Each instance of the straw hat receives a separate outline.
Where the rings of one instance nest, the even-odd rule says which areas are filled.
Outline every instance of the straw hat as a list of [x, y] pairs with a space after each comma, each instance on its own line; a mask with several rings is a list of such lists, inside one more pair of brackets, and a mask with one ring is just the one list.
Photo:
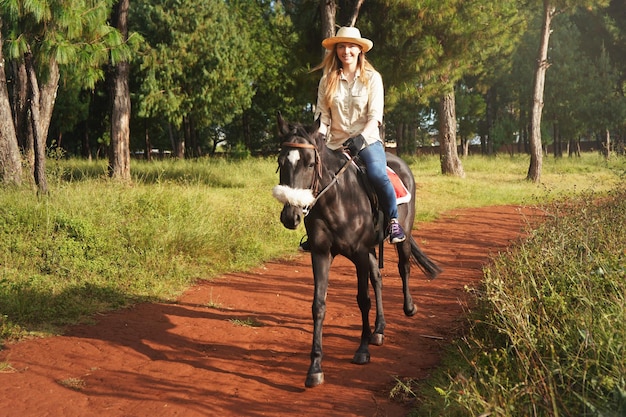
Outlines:
[[322, 46], [328, 50], [332, 50], [334, 45], [341, 42], [352, 43], [356, 44], [362, 47], [363, 52], [368, 52], [373, 47], [373, 43], [370, 39], [362, 38], [359, 29], [355, 27], [342, 27], [337, 30], [336, 36], [328, 38], [322, 41]]

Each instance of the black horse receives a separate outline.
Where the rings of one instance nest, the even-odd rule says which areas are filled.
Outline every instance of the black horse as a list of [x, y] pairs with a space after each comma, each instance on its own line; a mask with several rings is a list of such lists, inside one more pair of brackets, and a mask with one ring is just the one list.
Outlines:
[[[360, 344], [353, 358], [353, 363], [364, 364], [370, 362], [369, 344], [383, 345], [385, 322], [382, 304], [382, 281], [375, 251], [376, 246], [384, 236], [377, 232], [376, 219], [372, 209], [372, 202], [366, 191], [357, 169], [341, 151], [332, 151], [325, 144], [323, 136], [318, 132], [319, 120], [313, 127], [287, 123], [279, 113], [278, 118], [279, 138], [282, 142], [281, 151], [278, 158], [280, 183], [273, 189], [273, 195], [284, 204], [281, 214], [281, 221], [286, 228], [296, 229], [303, 219], [310, 244], [315, 289], [312, 307], [314, 326], [310, 365], [305, 383], [306, 387], [313, 387], [323, 383], [324, 378], [321, 366], [322, 354], [322, 327], [326, 309], [325, 302], [329, 280], [329, 271], [333, 258], [340, 254], [352, 261], [356, 268], [358, 286], [357, 299], [362, 318], [362, 330]], [[411, 256], [415, 259], [423, 271], [431, 278], [435, 278], [441, 270], [425, 256], [409, 233], [407, 239], [396, 246], [399, 259], [398, 266], [403, 285], [404, 301], [404, 313], [409, 317], [417, 312], [409, 291], [409, 277]], [[387, 153], [387, 164], [400, 176], [412, 197], [410, 203], [399, 205], [399, 221], [406, 232], [410, 232], [413, 226], [415, 211], [415, 182], [411, 170], [402, 159]], [[368, 280], [372, 282], [376, 303], [376, 316], [374, 332], [370, 330], [369, 313], [371, 305]]]

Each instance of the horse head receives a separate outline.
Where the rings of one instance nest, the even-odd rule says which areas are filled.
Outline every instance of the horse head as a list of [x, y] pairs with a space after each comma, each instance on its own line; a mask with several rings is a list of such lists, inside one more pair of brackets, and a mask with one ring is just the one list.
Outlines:
[[303, 219], [306, 211], [315, 200], [320, 180], [322, 163], [321, 158], [322, 151], [325, 144], [322, 136], [319, 132], [319, 120], [312, 126], [286, 123], [279, 112], [277, 117], [279, 137], [281, 144], [281, 149], [278, 159], [279, 185], [275, 186], [272, 192], [274, 197], [284, 204], [280, 219], [284, 226], [289, 229], [296, 229]]

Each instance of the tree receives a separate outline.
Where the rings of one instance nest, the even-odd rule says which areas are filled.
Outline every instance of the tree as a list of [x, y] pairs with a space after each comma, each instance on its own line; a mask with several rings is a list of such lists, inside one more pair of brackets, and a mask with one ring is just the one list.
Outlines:
[[[111, 104], [111, 141], [109, 151], [109, 158], [108, 171], [111, 178], [130, 181], [130, 117], [131, 109], [129, 85], [129, 63], [125, 58], [119, 62], [112, 62], [109, 74], [109, 84]], [[118, 0], [113, 10], [113, 21], [115, 26], [121, 34], [125, 42], [128, 40], [128, 26], [127, 21], [129, 5], [129, 0]]]
[[20, 185], [22, 181], [22, 176], [21, 161], [16, 133], [11, 115], [11, 109], [7, 87], [5, 69], [5, 62], [2, 49], [2, 21], [0, 17], [0, 113], [3, 117], [0, 117], [0, 183], [5, 184], [9, 184]]
[[[604, 136], [605, 142], [601, 148], [607, 158], [610, 154], [609, 149], [613, 149], [619, 153], [624, 154], [626, 138], [626, 56], [624, 52], [626, 48], [626, 10], [623, 6], [623, 1], [613, 0], [606, 9], [580, 10], [571, 17], [581, 33], [581, 49], [592, 63], [594, 70], [587, 73], [587, 78], [595, 85], [590, 90], [590, 97], [585, 100], [586, 108], [584, 118], [590, 122], [590, 129]], [[611, 135], [615, 140], [610, 143]]]
[[[224, 126], [213, 126], [208, 130], [214, 144], [224, 140], [230, 146], [238, 144], [250, 151], [265, 153], [274, 151], [277, 146], [274, 135], [268, 134], [274, 130], [276, 112], [280, 111], [291, 120], [300, 119], [302, 110], [307, 103], [298, 104], [296, 96], [302, 88], [302, 80], [311, 75], [302, 70], [305, 64], [300, 53], [294, 53], [298, 48], [298, 38], [291, 21], [280, 2], [266, 1], [233, 0], [228, 4], [232, 15], [237, 15], [239, 23], [249, 32], [250, 47], [255, 51], [255, 59], [247, 63], [251, 82], [250, 87], [253, 93], [250, 106], [243, 109], [242, 113], [235, 116], [232, 121]], [[285, 74], [293, 74], [286, 78]]]
[[483, 119], [485, 114], [485, 102], [482, 96], [472, 88], [464, 81], [458, 84], [456, 95], [456, 109], [458, 124], [458, 132], [460, 137], [463, 150], [463, 155], [467, 156], [469, 152], [468, 150], [471, 139], [479, 133], [479, 121]]
[[528, 180], [536, 183], [540, 182], [543, 162], [542, 158], [541, 123], [546, 72], [549, 66], [548, 57], [548, 52], [550, 35], [552, 31], [552, 21], [556, 14], [568, 9], [578, 6], [584, 6], [590, 8], [597, 6], [604, 6], [608, 4], [608, 0], [542, 0], [542, 9], [543, 17], [540, 42], [537, 54], [536, 65], [533, 86], [533, 93], [530, 122], [530, 163], [527, 176]]
[[[62, 1], [58, 0], [42, 1], [6, 0], [0, 12], [2, 22], [4, 55], [11, 63], [13, 105], [11, 109], [17, 138], [32, 166], [34, 177], [40, 192], [46, 193], [45, 162], [46, 141], [62, 70], [81, 75], [74, 78], [87, 87], [93, 87], [95, 81], [102, 78], [102, 71], [98, 68], [108, 58], [109, 50], [116, 47], [121, 52], [126, 50], [116, 31], [106, 24], [110, 5], [104, 2], [92, 2], [85, 0]], [[2, 136], [11, 135], [3, 131]]]
[[440, 149], [440, 160], [442, 173], [462, 177], [466, 176], [457, 152], [456, 129], [455, 96], [453, 91], [446, 93], [441, 99], [439, 111], [440, 123], [439, 135]]
[[537, 54], [535, 74], [533, 84], [533, 93], [530, 123], [530, 136], [529, 140], [530, 148], [530, 164], [526, 179], [536, 182], [540, 182], [542, 167], [542, 163], [541, 120], [542, 116], [545, 76], [548, 66], [548, 47], [551, 30], [551, 23], [556, 11], [553, 0], [543, 0], [543, 21], [539, 49]]
[[391, 104], [405, 102], [395, 97], [411, 95], [415, 101], [425, 104], [435, 98], [439, 101], [439, 112], [442, 173], [461, 177], [465, 174], [457, 152], [457, 126], [454, 90], [455, 86], [462, 77], [481, 74], [489, 69], [485, 66], [493, 55], [509, 55], [518, 35], [510, 28], [518, 28], [520, 19], [516, 1], [488, 0], [473, 0], [469, 1], [451, 0], [424, 3], [407, 0], [381, 0], [369, 9], [367, 1], [363, 7], [368, 13], [368, 33], [375, 33], [374, 43], [382, 46], [382, 54], [376, 56], [387, 84], [387, 96]]
[[53, 59], [49, 64], [49, 72], [47, 81], [40, 91], [37, 74], [35, 73], [33, 53], [29, 49], [24, 55], [24, 63], [26, 70], [28, 90], [28, 99], [30, 114], [30, 124], [29, 128], [32, 133], [34, 152], [34, 164], [33, 169], [35, 182], [38, 187], [38, 191], [43, 194], [48, 193], [47, 179], [45, 169], [45, 163], [46, 141], [52, 110], [56, 96], [56, 88], [58, 84], [59, 76], [59, 71], [57, 62]]
[[174, 152], [180, 158], [184, 157], [185, 147], [193, 155], [197, 155], [198, 144], [192, 143], [199, 140], [198, 131], [228, 124], [249, 107], [254, 91], [252, 87], [254, 80], [250, 71], [251, 63], [257, 60], [245, 23], [239, 20], [237, 13], [231, 13], [228, 3], [209, 0], [159, 0], [155, 1], [138, 0], [131, 9], [130, 22], [132, 28], [143, 34], [148, 43], [142, 52], [138, 77], [140, 84], [138, 95], [138, 116], [145, 118], [161, 118], [169, 123]]

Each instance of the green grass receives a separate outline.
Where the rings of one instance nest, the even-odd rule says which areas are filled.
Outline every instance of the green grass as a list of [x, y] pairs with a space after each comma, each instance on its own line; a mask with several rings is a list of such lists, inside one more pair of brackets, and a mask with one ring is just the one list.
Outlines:
[[[50, 159], [48, 165], [50, 194], [40, 198], [30, 187], [0, 189], [0, 341], [60, 332], [66, 324], [89, 322], [94, 313], [123, 307], [144, 301], [172, 301], [197, 280], [210, 280], [223, 273], [248, 269], [270, 259], [293, 256], [304, 230], [288, 231], [279, 222], [280, 205], [271, 197], [271, 189], [277, 183], [276, 158], [247, 159], [238, 161], [217, 158], [189, 161], [132, 162], [132, 184], [119, 184], [106, 179], [106, 161]], [[472, 157], [462, 160], [468, 177], [460, 179], [440, 175], [438, 157], [418, 158], [409, 161], [418, 181], [417, 220], [430, 220], [451, 209], [502, 204], [531, 204], [585, 191], [606, 192], [624, 177], [626, 161], [616, 157], [608, 164], [594, 153], [578, 159], [545, 160], [541, 186], [524, 181], [529, 159], [522, 157]]]
[[442, 176], [438, 157], [425, 157], [408, 159], [417, 182], [417, 194], [416, 217], [417, 221], [428, 221], [437, 218], [440, 213], [451, 209], [481, 207], [493, 205], [518, 204], [532, 204], [590, 190], [601, 192], [608, 190], [624, 179], [626, 162], [624, 158], [614, 158], [607, 162], [599, 154], [589, 153], [577, 158], [562, 158], [544, 157], [544, 165], [540, 184], [529, 183], [526, 179], [529, 163], [529, 157], [524, 155], [509, 156], [503, 155], [493, 157], [479, 156], [471, 156], [461, 160], [466, 174], [465, 178]]
[[581, 416], [626, 416], [626, 188], [623, 184], [600, 198], [595, 194], [585, 193], [543, 206], [548, 218], [544, 224], [533, 232], [530, 238], [509, 253], [500, 255], [486, 270], [484, 285], [476, 294], [478, 305], [469, 317], [467, 334], [448, 355], [446, 363], [435, 376], [420, 385], [419, 406], [414, 415], [425, 416]]

